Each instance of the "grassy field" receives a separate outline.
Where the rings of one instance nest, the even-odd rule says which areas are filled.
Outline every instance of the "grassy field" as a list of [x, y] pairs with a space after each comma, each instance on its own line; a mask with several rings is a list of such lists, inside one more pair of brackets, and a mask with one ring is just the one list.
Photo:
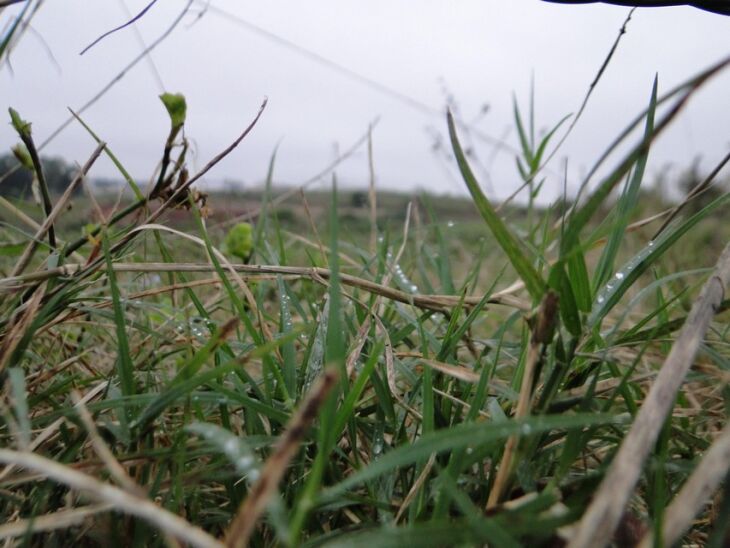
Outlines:
[[720, 64], [661, 96], [654, 87], [646, 110], [629, 125], [644, 132], [622, 156], [614, 152], [629, 133], [616, 140], [583, 181], [581, 197], [571, 203], [538, 207], [541, 175], [552, 133], [536, 139], [515, 117], [520, 141], [519, 173], [531, 198], [516, 205], [489, 202], [472, 173], [452, 117], [447, 119], [455, 161], [471, 196], [467, 199], [389, 194], [372, 189], [338, 194], [334, 174], [331, 191], [297, 193], [271, 187], [251, 193], [201, 195], [193, 184], [255, 129], [256, 118], [237, 141], [196, 174], [187, 173], [183, 97], [162, 96], [172, 123], [153, 188], [142, 189], [103, 142], [79, 173], [86, 173], [103, 153], [116, 163], [128, 197], [53, 195], [44, 191], [43, 171], [28, 122], [11, 110], [25, 168], [34, 173], [41, 201], [2, 199], [0, 259], [0, 537], [10, 545], [219, 546], [654, 546], [727, 546], [730, 525], [730, 429], [730, 336], [728, 191], [711, 176], [688, 188], [686, 199], [670, 205], [642, 182], [652, 143]]

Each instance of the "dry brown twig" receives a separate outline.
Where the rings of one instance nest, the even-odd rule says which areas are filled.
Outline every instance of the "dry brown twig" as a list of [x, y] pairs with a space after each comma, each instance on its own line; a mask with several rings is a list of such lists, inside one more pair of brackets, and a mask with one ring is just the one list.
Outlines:
[[[452, 295], [411, 294], [342, 272], [340, 281], [345, 285], [358, 288], [396, 301], [439, 312], [445, 312], [458, 305], [462, 300], [462, 296]], [[314, 279], [319, 278], [328, 279], [332, 272], [326, 268], [268, 265], [250, 265], [232, 264], [227, 268], [241, 274], [258, 275], [277, 274]], [[113, 263], [114, 272], [215, 272], [213, 265], [200, 263]], [[22, 284], [40, 281], [60, 276], [73, 276], [84, 269], [84, 265], [68, 264], [57, 268], [21, 276], [0, 279], [0, 292], [17, 290]], [[510, 294], [511, 288], [494, 293], [487, 303], [509, 306], [528, 313], [531, 309], [527, 302]], [[468, 296], [463, 299], [463, 305], [467, 307], [477, 306], [481, 301], [483, 296]]]
[[225, 545], [230, 548], [242, 548], [247, 545], [256, 523], [263, 512], [282, 478], [291, 459], [295, 455], [304, 436], [315, 419], [320, 408], [335, 385], [338, 378], [337, 369], [331, 367], [324, 370], [321, 376], [295, 414], [291, 418], [274, 451], [264, 465], [259, 478], [251, 488], [248, 496], [240, 506], [225, 535]]
[[[558, 309], [558, 296], [550, 290], [544, 297], [535, 317], [532, 327], [532, 334], [527, 353], [518, 400], [514, 412], [514, 419], [523, 419], [529, 415], [532, 404], [535, 375], [543, 350], [552, 340], [556, 325]], [[486, 508], [490, 510], [498, 505], [504, 491], [507, 487], [519, 441], [519, 435], [512, 435], [507, 441], [494, 483], [490, 492]]]

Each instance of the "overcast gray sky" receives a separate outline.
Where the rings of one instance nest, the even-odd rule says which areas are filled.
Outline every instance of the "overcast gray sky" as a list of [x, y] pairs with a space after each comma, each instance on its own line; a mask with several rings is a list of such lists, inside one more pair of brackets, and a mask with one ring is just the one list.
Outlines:
[[[444, 117], [432, 115], [284, 44], [283, 39], [436, 111], [442, 110], [449, 94], [465, 120], [477, 119], [478, 130], [518, 146], [512, 122], [512, 93], [527, 112], [531, 81], [535, 84], [536, 128], [546, 129], [577, 108], [627, 14], [628, 8], [598, 5], [567, 6], [532, 0], [276, 0], [256, 1], [210, 0], [210, 9], [199, 19], [196, 15], [206, 2], [195, 3], [195, 9], [151, 55], [165, 90], [184, 93], [188, 102], [187, 136], [194, 142], [198, 167], [230, 143], [251, 120], [265, 96], [270, 102], [258, 126], [242, 145], [211, 174], [210, 180], [235, 179], [251, 186], [264, 178], [272, 150], [279, 144], [275, 181], [295, 184], [311, 177], [360, 137], [374, 119], [380, 118], [373, 135], [377, 178], [380, 188], [411, 189], [421, 187], [438, 192], [462, 192], [460, 181], [432, 149], [434, 132], [445, 133]], [[142, 50], [137, 36], [131, 27], [111, 35], [81, 57], [78, 53], [101, 33], [120, 24], [141, 9], [149, 0], [48, 0], [32, 21], [34, 31], [24, 38], [0, 72], [1, 106], [12, 106], [33, 123], [34, 136], [40, 142], [68, 117], [66, 107], [80, 108]], [[683, 7], [637, 10], [621, 44], [580, 123], [549, 167], [548, 186], [557, 193], [564, 159], [569, 158], [569, 185], [575, 189], [583, 173], [631, 118], [646, 106], [655, 72], [659, 74], [660, 90], [666, 90], [730, 53], [730, 19]], [[162, 89], [148, 63], [139, 63], [83, 117], [110, 146], [133, 175], [145, 182], [156, 167], [169, 126], [158, 96]], [[730, 74], [729, 70], [707, 85], [655, 146], [648, 173], [654, 176], [668, 166], [683, 167], [700, 155], [708, 168], [730, 147]], [[504, 198], [519, 182], [510, 152], [496, 152], [488, 143], [472, 141], [490, 176], [482, 181], [492, 194]], [[143, 40], [150, 44], [171, 24], [187, 0], [160, 0], [137, 25]], [[45, 151], [83, 164], [94, 145], [79, 125], [73, 124], [49, 145]], [[366, 185], [368, 178], [365, 148], [337, 169], [343, 184]], [[0, 144], [5, 151], [17, 140], [8, 124], [0, 124]], [[114, 176], [114, 168], [104, 159], [94, 168], [95, 175]], [[17, 5], [0, 13], [3, 25], [20, 9]], [[50, 60], [38, 33], [52, 51], [58, 67]], [[478, 117], [485, 103], [490, 107], [485, 116]]]

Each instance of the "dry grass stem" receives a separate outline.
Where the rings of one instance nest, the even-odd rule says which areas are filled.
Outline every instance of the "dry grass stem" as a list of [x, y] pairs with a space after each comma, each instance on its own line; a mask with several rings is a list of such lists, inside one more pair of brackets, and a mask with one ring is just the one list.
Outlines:
[[[454, 295], [435, 295], [411, 294], [374, 282], [341, 272], [341, 283], [380, 295], [388, 299], [430, 310], [444, 312], [458, 305], [462, 297]], [[264, 274], [279, 274], [303, 277], [328, 279], [332, 273], [326, 268], [265, 265], [253, 265], [229, 264], [228, 271], [257, 275]], [[211, 265], [199, 263], [113, 263], [114, 272], [214, 272], [215, 268]], [[0, 279], [0, 292], [13, 291], [25, 283], [62, 276], [69, 277], [83, 270], [83, 265], [69, 264], [65, 266], [37, 273]], [[503, 305], [527, 312], [531, 309], [527, 302], [504, 292], [496, 292], [488, 299], [488, 303]], [[463, 299], [463, 304], [468, 307], [475, 306], [482, 300], [482, 296], [468, 296]], [[170, 230], [164, 226], [163, 230]]]
[[112, 452], [100, 436], [92, 417], [78, 393], [74, 390], [71, 394], [75, 409], [82, 421], [89, 434], [92, 446], [98, 457], [104, 464], [111, 475], [118, 484], [127, 491], [132, 494], [139, 497], [145, 497], [146, 494], [142, 488], [134, 482], [117, 460]]
[[[41, 431], [31, 442], [28, 448], [29, 451], [34, 451], [56, 434], [61, 425], [67, 419], [61, 418], [55, 421]], [[108, 381], [103, 381], [87, 392], [78, 402], [86, 404], [105, 390], [108, 386]], [[0, 473], [0, 481], [4, 480], [15, 468], [12, 464], [4, 468]]]
[[50, 479], [82, 492], [86, 493], [103, 502], [112, 505], [116, 511], [135, 516], [190, 545], [200, 548], [221, 548], [221, 543], [197, 527], [148, 500], [133, 495], [117, 487], [103, 483], [87, 475], [73, 469], [32, 453], [0, 449], [0, 462], [37, 472]]
[[28, 519], [19, 519], [13, 522], [9, 522], [0, 526], [0, 539], [7, 539], [26, 536], [31, 533], [46, 532], [73, 527], [81, 525], [89, 518], [105, 512], [113, 510], [113, 505], [108, 503], [104, 503], [66, 510], [63, 510], [49, 514], [38, 516]]
[[435, 456], [433, 453], [429, 458], [418, 477], [414, 483], [400, 506], [396, 515], [393, 521], [394, 525], [398, 523], [403, 515], [415, 498], [428, 477], [435, 463]]
[[16, 312], [10, 319], [9, 326], [0, 339], [0, 374], [3, 373], [10, 359], [34, 318], [41, 305], [42, 299], [45, 294], [46, 285], [44, 281], [27, 302], [24, 310], [16, 310]]
[[[662, 529], [662, 537], [661, 546], [673, 546], [680, 540], [682, 535], [691, 525], [694, 518], [701, 510], [725, 479], [730, 468], [730, 424], [728, 424], [714, 441], [689, 478], [665, 511]], [[639, 548], [650, 548], [655, 545], [652, 533], [647, 533], [640, 543]]]
[[266, 507], [271, 497], [275, 493], [289, 462], [296, 452], [305, 434], [316, 418], [319, 410], [337, 381], [339, 372], [334, 368], [329, 368], [324, 370], [321, 376], [297, 411], [290, 420], [274, 451], [267, 460], [258, 479], [251, 488], [248, 496], [240, 506], [225, 535], [226, 545], [230, 548], [242, 548], [247, 545], [256, 523]]
[[[536, 369], [541, 357], [542, 351], [545, 347], [552, 340], [557, 320], [558, 308], [558, 296], [550, 290], [545, 296], [538, 310], [533, 322], [531, 339], [528, 347], [518, 400], [513, 414], [515, 419], [522, 419], [528, 416], [531, 410]], [[495, 508], [498, 504], [507, 486], [513, 466], [513, 462], [519, 441], [519, 435], [509, 437], [506, 444], [496, 477], [487, 501], [487, 510]]]

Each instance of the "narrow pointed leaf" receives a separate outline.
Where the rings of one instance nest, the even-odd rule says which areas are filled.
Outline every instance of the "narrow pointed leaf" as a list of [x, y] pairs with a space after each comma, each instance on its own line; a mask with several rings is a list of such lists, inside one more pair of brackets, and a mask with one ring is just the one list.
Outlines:
[[449, 131], [452, 145], [461, 174], [471, 194], [477, 208], [495, 237], [497, 241], [507, 255], [511, 263], [524, 283], [533, 300], [538, 301], [542, 296], [545, 290], [545, 283], [531, 263], [521, 250], [518, 241], [506, 226], [482, 191], [468, 163], [458, 139], [453, 117], [449, 111], [447, 116]]

